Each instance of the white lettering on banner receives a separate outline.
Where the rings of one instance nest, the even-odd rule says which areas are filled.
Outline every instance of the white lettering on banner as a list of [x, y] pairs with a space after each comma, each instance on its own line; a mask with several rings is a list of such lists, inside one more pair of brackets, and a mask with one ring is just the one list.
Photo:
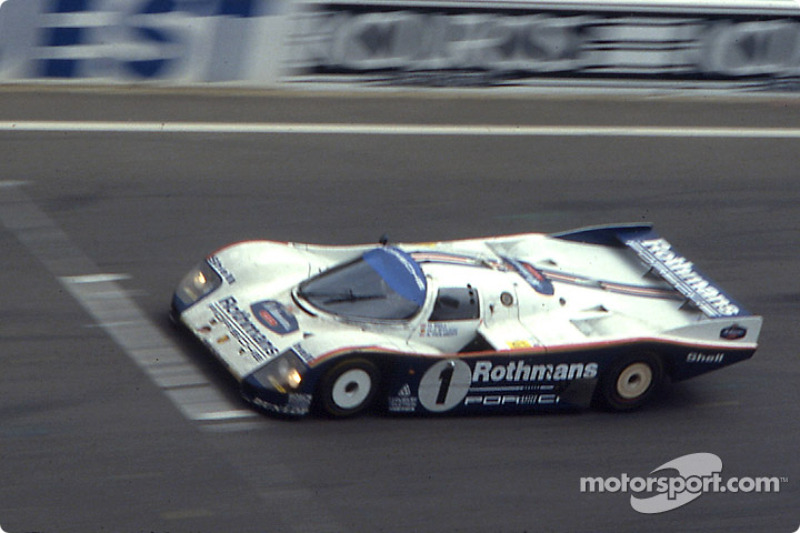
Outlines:
[[663, 277], [673, 285], [682, 294], [691, 300], [706, 313], [712, 316], [733, 316], [740, 313], [741, 309], [708, 280], [696, 271], [693, 263], [673, 251], [669, 242], [661, 238], [642, 241], [630, 240], [625, 243], [632, 248]]
[[317, 11], [298, 15], [291, 45], [291, 66], [301, 71], [310, 70], [357, 72], [397, 70], [392, 76], [403, 78], [404, 72], [462, 70], [487, 71], [519, 77], [561, 72], [597, 74], [713, 76], [734, 77], [761, 75], [787, 76], [800, 74], [800, 23], [790, 19], [770, 20], [736, 20], [701, 15], [690, 18], [642, 15], [624, 18], [587, 13], [581, 14], [486, 12], [452, 12], [437, 6], [435, 11], [416, 11], [412, 9], [368, 12], [322, 7]]
[[472, 382], [519, 382], [530, 381], [534, 382], [543, 381], [561, 381], [579, 379], [590, 379], [597, 377], [598, 366], [596, 362], [585, 363], [535, 364], [528, 364], [523, 361], [513, 361], [503, 365], [496, 365], [489, 361], [476, 361], [472, 376]]

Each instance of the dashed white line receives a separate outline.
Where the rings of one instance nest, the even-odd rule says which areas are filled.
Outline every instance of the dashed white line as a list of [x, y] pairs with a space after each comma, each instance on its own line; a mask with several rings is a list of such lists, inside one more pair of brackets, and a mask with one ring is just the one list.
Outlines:
[[463, 125], [451, 124], [369, 124], [262, 122], [177, 122], [73, 121], [0, 121], [0, 131], [9, 132], [70, 133], [157, 133], [182, 134], [203, 133], [226, 134], [300, 134], [329, 135], [402, 135], [425, 136], [520, 136], [543, 137], [642, 137], [665, 138], [707, 138], [800, 139], [800, 128], [764, 127], [745, 127], [739, 128], [721, 127], [665, 126], [599, 126], [579, 125], [573, 126], [470, 124]]
[[204, 413], [196, 419], [198, 420], [209, 421], [248, 418], [252, 415], [252, 412], [243, 410], [227, 410], [229, 411], [211, 412]]
[[[102, 273], [95, 264], [74, 245], [69, 238], [25, 193], [18, 182], [12, 184], [0, 181], [0, 230], [5, 226], [50, 272], [139, 367], [164, 393], [186, 418], [197, 422], [204, 431], [219, 433], [248, 431], [265, 426], [257, 413], [230, 400], [212, 385], [188, 357], [184, 355], [158, 327], [151, 323], [119, 283], [127, 275]], [[327, 509], [320, 505], [315, 491], [301, 484], [291, 467], [277, 463], [271, 467], [268, 487], [276, 487], [270, 492], [258, 492], [266, 503], [280, 508], [286, 530], [291, 532], [314, 531], [322, 533], [346, 530]], [[306, 517], [305, 511], [309, 505], [316, 505], [315, 515]], [[296, 487], [286, 494], [285, 487]], [[264, 443], [265, 450], [270, 444]]]
[[[128, 279], [128, 274], [104, 273], [72, 243], [68, 236], [42, 211], [32, 202], [20, 187], [24, 182], [0, 182], [0, 225], [5, 226], [60, 281], [62, 285], [125, 352], [164, 392], [187, 418], [199, 421], [219, 421], [259, 416], [254, 411], [241, 409], [218, 391], [174, 345], [171, 340], [149, 320], [118, 282]], [[191, 391], [181, 388], [191, 386]]]
[[118, 274], [103, 273], [97, 274], [75, 276], [69, 276], [62, 278], [65, 282], [78, 284], [85, 283], [97, 283], [123, 281], [131, 278], [126, 274]]

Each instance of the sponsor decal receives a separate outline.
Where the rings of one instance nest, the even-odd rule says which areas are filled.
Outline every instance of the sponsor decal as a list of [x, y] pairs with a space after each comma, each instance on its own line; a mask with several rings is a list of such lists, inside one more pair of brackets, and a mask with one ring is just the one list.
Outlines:
[[507, 346], [512, 350], [517, 349], [521, 349], [530, 348], [533, 346], [529, 340], [515, 340], [507, 342]]
[[670, 243], [661, 237], [656, 239], [642, 240], [633, 239], [626, 241], [626, 245], [635, 250], [646, 263], [650, 265], [682, 294], [693, 301], [703, 312], [712, 317], [741, 315], [742, 310], [727, 296], [709, 280], [696, 270], [692, 262], [673, 251]]
[[560, 402], [560, 398], [557, 394], [500, 394], [478, 395], [470, 395], [465, 398], [464, 403], [465, 406], [475, 405], [488, 406], [498, 406], [515, 405], [519, 406], [528, 405], [555, 405]]
[[312, 395], [307, 393], [289, 392], [287, 396], [286, 412], [303, 414], [309, 412], [312, 401]]
[[722, 329], [720, 333], [720, 338], [727, 340], [738, 340], [745, 337], [747, 333], [747, 329], [743, 327], [734, 324], [732, 326]]
[[690, 363], [722, 363], [725, 356], [725, 352], [721, 352], [713, 354], [705, 354], [698, 352], [690, 352], [687, 356], [686, 361]]
[[520, 274], [527, 283], [538, 293], [549, 296], [554, 294], [554, 288], [551, 282], [547, 279], [543, 273], [530, 264], [526, 262], [504, 257], [503, 259], [516, 271]]
[[563, 363], [529, 364], [524, 361], [513, 361], [503, 364], [495, 364], [490, 361], [477, 361], [472, 372], [472, 383], [522, 382], [563, 381], [578, 379], [587, 379], [596, 378], [598, 371], [598, 363], [594, 362], [584, 363], [580, 362], [572, 363]]
[[209, 305], [216, 319], [223, 323], [242, 347], [249, 351], [256, 361], [260, 362], [271, 356], [277, 355], [280, 351], [252, 322], [250, 313], [241, 309], [235, 297], [231, 296]]
[[[557, 391], [559, 384], [534, 384], [537, 382], [595, 378], [599, 369], [597, 363], [528, 364], [524, 361], [517, 361], [496, 365], [489, 361], [477, 361], [474, 371], [464, 360], [451, 359], [440, 361], [431, 366], [423, 375], [418, 390], [419, 402], [427, 411], [444, 412], [459, 406], [468, 407], [538, 406], [557, 405], [562, 401]], [[389, 402], [401, 413], [405, 404], [417, 402], [401, 401], [407, 387], [403, 387], [396, 397]]]
[[310, 365], [315, 358], [315, 356], [313, 355], [304, 348], [301, 343], [297, 343], [291, 348], [295, 353], [306, 365]]
[[723, 465], [720, 457], [711, 453], [692, 453], [672, 460], [657, 467], [644, 477], [632, 476], [624, 472], [620, 476], [606, 477], [581, 477], [579, 490], [583, 493], [630, 493], [630, 504], [635, 511], [645, 514], [658, 514], [679, 508], [697, 499], [705, 493], [780, 493], [782, 484], [789, 482], [787, 477], [732, 477], [725, 479], [721, 475]]
[[457, 359], [440, 360], [430, 367], [425, 373], [420, 381], [418, 393], [420, 402], [425, 409], [434, 412], [442, 412], [447, 411], [461, 404], [468, 392], [470, 387], [472, 374], [469, 365], [464, 361]]
[[388, 409], [391, 412], [406, 413], [410, 413], [416, 410], [418, 403], [418, 399], [412, 396], [409, 384], [405, 384], [399, 391], [396, 396], [389, 398]]
[[251, 305], [251, 310], [253, 314], [259, 322], [270, 330], [280, 335], [284, 335], [298, 330], [298, 322], [295, 316], [290, 313], [285, 306], [276, 301], [269, 300], [255, 303]]
[[457, 328], [445, 323], [432, 322], [430, 323], [424, 323], [420, 325], [420, 337], [432, 338], [431, 337], [437, 338], [458, 336], [459, 331]]
[[255, 397], [248, 400], [254, 405], [268, 411], [286, 415], [301, 416], [308, 414], [311, 410], [312, 398], [311, 394], [291, 392], [287, 394], [287, 403], [283, 405], [279, 405], [265, 400], [259, 397]]
[[236, 279], [232, 273], [224, 267], [219, 257], [215, 255], [208, 258], [207, 262], [221, 277], [224, 280], [230, 285], [234, 284], [236, 281]]

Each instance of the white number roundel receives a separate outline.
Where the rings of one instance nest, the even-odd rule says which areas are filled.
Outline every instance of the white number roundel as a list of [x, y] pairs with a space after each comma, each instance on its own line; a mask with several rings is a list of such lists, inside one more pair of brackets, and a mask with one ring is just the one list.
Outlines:
[[463, 360], [453, 359], [448, 359], [436, 363], [427, 370], [420, 381], [419, 390], [419, 401], [428, 411], [441, 412], [449, 410], [461, 403], [466, 396], [470, 386], [472, 375], [470, 367]]

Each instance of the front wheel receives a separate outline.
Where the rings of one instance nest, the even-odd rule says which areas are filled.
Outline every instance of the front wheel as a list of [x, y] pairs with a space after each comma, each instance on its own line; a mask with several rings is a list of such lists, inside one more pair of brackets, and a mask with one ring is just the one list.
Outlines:
[[620, 358], [602, 375], [597, 395], [599, 402], [606, 407], [616, 411], [629, 411], [639, 408], [649, 400], [660, 384], [663, 378], [663, 366], [659, 357], [651, 353], [644, 353]]
[[372, 404], [376, 396], [379, 380], [379, 372], [376, 366], [366, 359], [350, 359], [341, 362], [329, 370], [323, 377], [318, 390], [319, 405], [324, 413], [336, 417], [344, 417], [353, 416], [369, 408]]

